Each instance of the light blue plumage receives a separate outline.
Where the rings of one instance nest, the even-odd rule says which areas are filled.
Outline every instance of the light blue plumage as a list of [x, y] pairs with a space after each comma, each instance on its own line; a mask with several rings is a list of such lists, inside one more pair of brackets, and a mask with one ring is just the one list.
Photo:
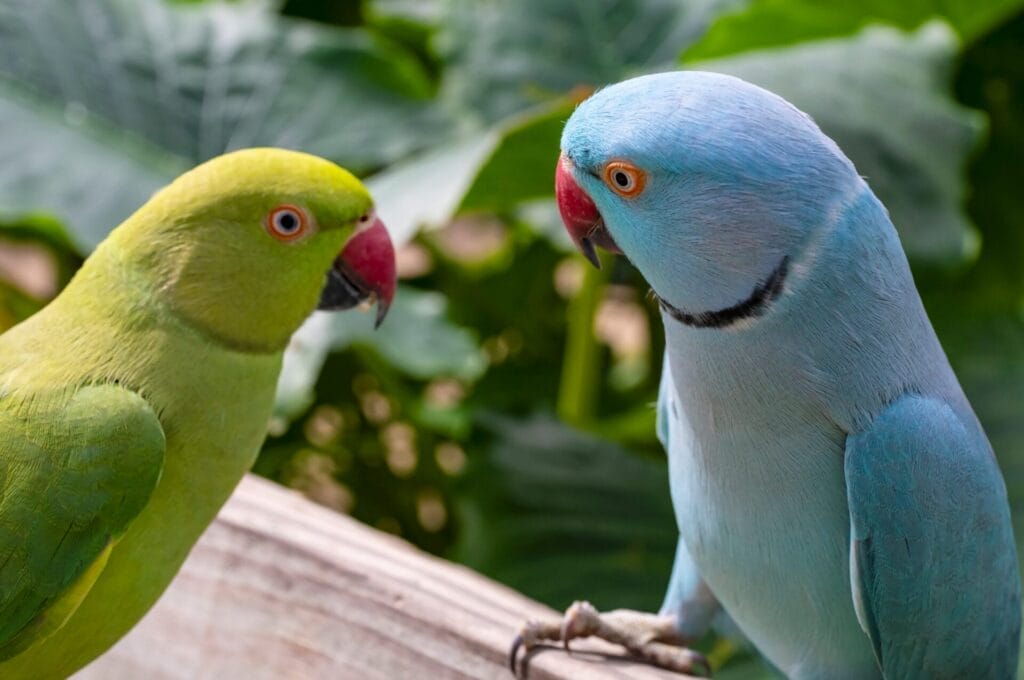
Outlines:
[[582, 104], [565, 126], [558, 182], [560, 206], [570, 232], [587, 253], [595, 243], [619, 248], [643, 274], [662, 303], [667, 349], [659, 406], [659, 434], [668, 452], [671, 493], [682, 538], [662, 613], [672, 616], [683, 637], [693, 641], [723, 610], [773, 665], [792, 678], [1011, 678], [1016, 670], [1020, 619], [1020, 581], [1005, 487], [990, 446], [943, 353], [914, 286], [909, 267], [887, 212], [836, 145], [809, 118], [779, 97], [735, 78], [697, 71], [644, 76], [604, 89]]

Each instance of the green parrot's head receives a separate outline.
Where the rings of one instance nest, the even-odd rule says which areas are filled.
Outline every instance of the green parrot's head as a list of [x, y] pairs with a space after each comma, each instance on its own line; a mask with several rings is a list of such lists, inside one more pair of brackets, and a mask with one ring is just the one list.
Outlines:
[[293, 332], [314, 309], [346, 309], [372, 297], [378, 304], [377, 323], [383, 319], [395, 291], [395, 252], [386, 229], [374, 213], [372, 199], [363, 185], [346, 170], [315, 156], [287, 150], [262, 148], [242, 150], [217, 157], [186, 173], [158, 193], [111, 236], [110, 242], [130, 266], [143, 269], [148, 280], [154, 280], [156, 294], [174, 313], [195, 328], [228, 345], [260, 352], [282, 349]]

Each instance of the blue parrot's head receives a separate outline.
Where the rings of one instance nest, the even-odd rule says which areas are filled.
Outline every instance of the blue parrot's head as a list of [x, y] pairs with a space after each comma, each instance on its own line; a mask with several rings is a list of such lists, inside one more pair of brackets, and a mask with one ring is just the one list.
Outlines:
[[555, 184], [559, 207], [571, 236], [595, 264], [594, 245], [622, 252], [636, 265], [663, 301], [682, 314], [700, 315], [758, 301], [755, 297], [777, 294], [789, 262], [798, 257], [814, 230], [830, 221], [862, 187], [862, 180], [836, 145], [808, 117], [780, 97], [732, 76], [686, 70], [639, 77], [605, 88], [580, 105], [565, 126]]

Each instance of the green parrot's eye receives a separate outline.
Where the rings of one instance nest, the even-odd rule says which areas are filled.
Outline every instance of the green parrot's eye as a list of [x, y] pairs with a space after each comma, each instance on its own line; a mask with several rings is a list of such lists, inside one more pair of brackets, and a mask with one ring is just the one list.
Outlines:
[[291, 205], [282, 205], [271, 210], [266, 219], [266, 228], [271, 235], [282, 241], [293, 241], [304, 235], [308, 229], [308, 220], [304, 212], [298, 207]]

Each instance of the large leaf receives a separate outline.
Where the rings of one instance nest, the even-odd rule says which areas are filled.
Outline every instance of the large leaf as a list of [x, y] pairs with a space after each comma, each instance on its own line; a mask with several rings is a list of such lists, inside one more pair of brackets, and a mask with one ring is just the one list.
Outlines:
[[498, 211], [553, 194], [554, 172], [559, 153], [561, 132], [565, 122], [571, 114], [576, 102], [566, 98], [559, 98], [550, 103], [506, 120], [498, 129], [500, 141], [482, 166], [461, 203], [461, 209]]
[[405, 161], [396, 164], [370, 178], [366, 183], [377, 203], [379, 214], [387, 226], [394, 242], [400, 244], [408, 240], [421, 228], [442, 226], [449, 222], [482, 168], [500, 144], [501, 134], [497, 128], [462, 138], [449, 144], [434, 148]]
[[277, 17], [263, 2], [176, 5], [158, 0], [5, 0], [0, 6], [0, 153], [7, 160], [0, 174], [0, 213], [48, 211], [65, 221], [82, 249], [89, 249], [156, 189], [187, 167], [230, 149], [265, 145], [301, 149], [335, 160], [358, 172], [378, 167], [437, 140], [447, 124], [438, 109], [429, 105], [429, 86], [414, 58], [360, 30], [335, 29]]
[[[736, 74], [779, 93], [810, 113], [846, 151], [888, 207], [910, 255], [917, 261], [943, 264], [960, 262], [977, 254], [978, 240], [961, 208], [966, 193], [962, 170], [984, 127], [981, 116], [955, 103], [949, 95], [951, 63], [961, 47], [955, 35], [941, 23], [931, 23], [910, 34], [893, 29], [869, 28], [852, 37], [803, 44], [724, 59], [692, 63], [687, 66]], [[446, 76], [449, 95], [472, 104], [489, 117], [520, 109], [532, 101], [548, 100], [579, 85], [601, 85], [648, 69], [669, 66], [662, 61], [672, 45], [679, 50], [700, 32], [699, 26], [728, 3], [691, 5], [622, 1], [587, 3], [475, 3], [470, 7], [456, 1], [449, 5], [460, 9], [441, 33], [450, 63]], [[539, 115], [503, 125], [504, 152], [489, 155], [462, 204], [467, 209], [501, 209], [551, 192], [549, 168], [554, 161], [562, 118]], [[633, 30], [656, 19], [660, 28], [645, 41], [634, 41]]]
[[887, 0], [863, 0], [857, 3], [841, 0], [761, 0], [718, 19], [701, 39], [686, 52], [689, 59], [704, 59], [718, 57], [753, 49], [761, 49], [850, 34], [872, 23], [888, 23], [911, 30], [935, 16], [945, 18], [966, 41], [976, 38], [1023, 5], [1020, 0], [905, 0], [898, 2]]
[[0, 219], [11, 220], [27, 214], [44, 213], [56, 216], [69, 227], [70, 235], [81, 253], [88, 253], [110, 230], [148, 199], [150, 195], [187, 167], [180, 159], [163, 155], [141, 142], [117, 133], [71, 104], [65, 114], [56, 109], [47, 110], [28, 100], [15, 96], [0, 83], [0, 156], [9, 160], [0, 166]]
[[490, 415], [482, 424], [492, 433], [486, 456], [474, 462], [466, 477], [459, 508], [462, 529], [455, 558], [553, 606], [564, 607], [577, 598], [591, 599], [599, 608], [628, 607], [651, 611], [658, 607], [668, 582], [678, 533], [670, 503], [665, 464], [644, 459], [622, 449], [559, 424], [549, 416], [536, 416], [522, 422]]
[[910, 35], [891, 28], [871, 27], [851, 38], [828, 40], [691, 64], [692, 67], [736, 75], [778, 93], [811, 115], [850, 157], [889, 210], [907, 251], [916, 259], [936, 263], [954, 263], [977, 254], [978, 238], [962, 211], [965, 192], [963, 169], [984, 128], [982, 115], [956, 104], [949, 96], [951, 63], [960, 45], [947, 25], [934, 21]]
[[434, 148], [415, 157], [396, 164], [370, 178], [367, 183], [378, 204], [378, 209], [394, 240], [399, 243], [406, 241], [421, 228], [443, 226], [459, 211], [499, 211], [516, 207], [521, 203], [553, 195], [553, 177], [562, 125], [572, 111], [573, 103], [564, 97], [509, 118], [486, 129], [463, 135], [460, 139]]
[[442, 376], [450, 376], [468, 380], [478, 378], [485, 368], [484, 357], [472, 333], [451, 323], [447, 317], [447, 301], [441, 293], [420, 291], [402, 285], [399, 290], [387, 319], [379, 329], [373, 329], [374, 313], [314, 313], [291, 339], [279, 380], [274, 415], [283, 424], [303, 412], [315, 400], [312, 391], [329, 352], [342, 350], [354, 345], [369, 345], [392, 366], [415, 378], [426, 379]]
[[974, 189], [968, 206], [982, 233], [984, 247], [976, 266], [955, 279], [934, 276], [920, 277], [918, 285], [934, 326], [965, 391], [986, 430], [1006, 478], [1019, 546], [1024, 545], [1024, 194], [1019, 190], [1024, 177], [1019, 159], [1024, 157], [1024, 89], [993, 87], [993, 83], [1021, 82], [1024, 77], [1024, 13], [968, 50], [958, 77], [958, 93], [969, 103], [991, 111], [991, 131], [988, 145], [970, 166]]
[[939, 312], [932, 315], [944, 345], [949, 347], [951, 362], [988, 435], [1006, 479], [1013, 513], [1018, 545], [1024, 545], [1024, 321], [1010, 318], [971, 318], [968, 324], [948, 313]]
[[418, 24], [422, 26], [432, 28], [441, 22], [444, 0], [363, 0], [373, 20], [381, 20], [400, 21]]
[[743, 0], [694, 0], [686, 3], [673, 0], [576, 0], [568, 3], [545, 0], [449, 0], [437, 45], [448, 64], [444, 85], [447, 96], [474, 109], [486, 120], [493, 121], [530, 106], [564, 94], [578, 86], [591, 86], [614, 82], [639, 71], [657, 69], [673, 62], [681, 51], [699, 37], [719, 12], [739, 5]]
[[[1024, 82], [1024, 12], [1020, 12], [1016, 18], [969, 48], [960, 60], [957, 77], [957, 94], [965, 104], [986, 110], [990, 121], [990, 130], [985, 148], [971, 163], [969, 179], [973, 188], [968, 203], [969, 212], [981, 231], [983, 242], [982, 256], [970, 273], [973, 297], [968, 307], [1017, 317], [1024, 308], [1024, 192], [1019, 190], [1024, 182], [1024, 166], [1019, 162], [1024, 156], [1024, 88], [1019, 85]], [[964, 290], [963, 282], [956, 282], [956, 289]], [[1024, 353], [1024, 343], [1017, 349]]]

